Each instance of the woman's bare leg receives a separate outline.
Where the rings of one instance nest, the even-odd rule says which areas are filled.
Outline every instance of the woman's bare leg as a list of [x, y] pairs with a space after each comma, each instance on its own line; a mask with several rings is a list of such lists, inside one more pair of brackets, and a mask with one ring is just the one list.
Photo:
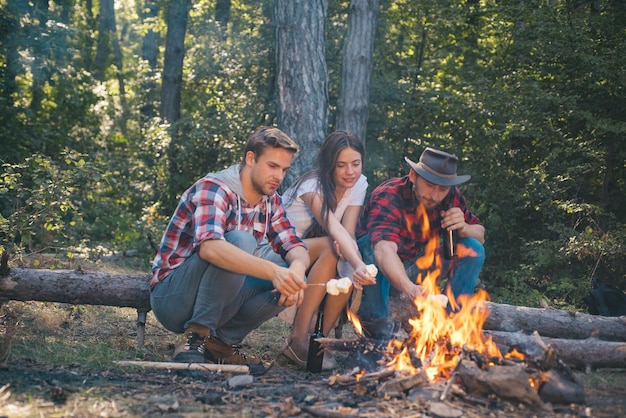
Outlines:
[[[312, 264], [307, 276], [307, 288], [304, 293], [304, 299], [297, 311], [289, 341], [291, 348], [299, 358], [306, 359], [308, 348], [308, 335], [309, 329], [313, 316], [318, 309], [326, 293], [325, 283], [336, 276], [336, 268], [338, 259], [334, 252], [331, 240], [327, 237], [304, 239], [309, 248], [309, 252]], [[336, 313], [330, 315], [335, 315], [333, 322], [334, 323], [339, 314]], [[324, 324], [329, 322], [325, 319]], [[334, 307], [331, 312], [336, 310]]]

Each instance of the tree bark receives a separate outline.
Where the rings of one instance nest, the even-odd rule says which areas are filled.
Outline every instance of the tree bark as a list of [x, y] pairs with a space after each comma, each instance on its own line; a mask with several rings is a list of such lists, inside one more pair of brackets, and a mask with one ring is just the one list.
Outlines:
[[349, 8], [348, 27], [346, 41], [343, 51], [342, 72], [340, 94], [338, 99], [336, 128], [352, 131], [365, 143], [366, 128], [369, 112], [369, 102], [370, 82], [373, 64], [374, 43], [379, 9], [379, 0], [352, 0]]
[[99, 305], [136, 308], [141, 311], [150, 311], [149, 286], [150, 274], [116, 274], [101, 272], [88, 272], [80, 270], [53, 270], [12, 268], [5, 277], [0, 277], [0, 299], [26, 301], [33, 300], [38, 301], [93, 305]]
[[190, 0], [171, 0], [168, 10], [166, 42], [165, 50], [161, 92], [161, 102], [160, 113], [162, 118], [170, 123], [176, 122], [180, 117], [180, 105], [182, 85], [183, 65], [185, 51], [184, 42], [190, 4]]
[[157, 87], [155, 80], [155, 75], [157, 71], [159, 37], [157, 33], [154, 29], [156, 25], [155, 21], [158, 16], [158, 6], [155, 0], [144, 0], [143, 9], [141, 15], [142, 23], [147, 29], [143, 38], [141, 51], [142, 53], [142, 59], [146, 60], [149, 66], [149, 70], [142, 82], [142, 89], [144, 93], [144, 97], [140, 109], [142, 121], [141, 123], [142, 129], [146, 123], [156, 116], [156, 112], [157, 108], [155, 104], [157, 97], [156, 93]]
[[315, 0], [277, 0], [275, 6], [277, 54], [277, 84], [278, 101], [277, 108], [278, 126], [300, 145], [301, 151], [293, 162], [283, 184], [288, 185], [301, 174], [311, 169], [313, 159], [325, 137], [327, 128], [329, 108], [328, 99], [328, 76], [325, 58], [325, 24], [327, 13], [327, 2]]

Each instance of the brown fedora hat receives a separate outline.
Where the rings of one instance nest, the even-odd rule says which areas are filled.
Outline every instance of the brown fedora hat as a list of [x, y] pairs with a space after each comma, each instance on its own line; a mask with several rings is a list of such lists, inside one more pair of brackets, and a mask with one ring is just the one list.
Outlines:
[[457, 176], [456, 172], [458, 159], [455, 155], [431, 148], [426, 148], [421, 155], [418, 163], [413, 162], [407, 156], [405, 159], [412, 169], [420, 176], [431, 183], [443, 186], [452, 186], [459, 185], [468, 181], [472, 177], [469, 175], [463, 175]]

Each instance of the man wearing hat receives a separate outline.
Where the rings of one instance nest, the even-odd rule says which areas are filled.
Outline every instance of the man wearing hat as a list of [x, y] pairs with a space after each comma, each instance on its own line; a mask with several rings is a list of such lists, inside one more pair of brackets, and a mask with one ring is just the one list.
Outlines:
[[358, 313], [366, 333], [373, 338], [390, 339], [400, 326], [389, 317], [388, 304], [390, 285], [412, 300], [422, 294], [422, 287], [416, 283], [419, 271], [415, 261], [423, 254], [429, 236], [424, 236], [418, 216], [417, 206], [423, 205], [428, 215], [430, 228], [430, 236], [439, 236], [443, 228], [455, 232], [459, 244], [467, 247], [474, 256], [466, 256], [458, 259], [447, 284], [457, 300], [460, 294], [472, 294], [484, 261], [484, 240], [485, 230], [479, 218], [469, 211], [464, 197], [457, 186], [470, 180], [470, 175], [456, 175], [458, 157], [440, 150], [426, 147], [417, 163], [405, 158], [411, 169], [405, 177], [389, 179], [375, 188], [365, 206], [357, 227], [358, 244], [365, 264], [374, 264], [379, 268], [375, 284], [363, 288], [363, 295]]

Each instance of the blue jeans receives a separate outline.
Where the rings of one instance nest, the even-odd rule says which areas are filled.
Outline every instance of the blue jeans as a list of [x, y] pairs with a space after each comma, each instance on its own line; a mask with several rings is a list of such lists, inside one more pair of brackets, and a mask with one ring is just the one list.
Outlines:
[[[207, 327], [211, 334], [228, 344], [239, 344], [247, 335], [266, 321], [281, 312], [285, 308], [278, 305], [279, 293], [273, 293], [274, 287], [269, 281], [234, 273], [221, 269], [203, 260], [195, 253], [151, 290], [151, 307], [156, 317], [165, 328], [180, 334], [192, 324], [197, 324]], [[247, 252], [252, 254], [257, 244], [252, 234], [242, 231], [231, 231], [225, 234], [225, 240]]]
[[[457, 260], [447, 284], [451, 289], [456, 300], [460, 294], [473, 294], [479, 274], [485, 259], [485, 253], [483, 245], [477, 240], [473, 238], [462, 238], [458, 243], [472, 249], [477, 255], [473, 257], [466, 256]], [[389, 299], [390, 283], [379, 269], [375, 285], [364, 286], [360, 308], [358, 314], [361, 319], [366, 321], [389, 316]], [[368, 234], [356, 240], [365, 264], [376, 264], [373, 248]], [[413, 279], [417, 278], [419, 271], [415, 262], [422, 254], [418, 254], [414, 259], [404, 262], [404, 268], [409, 278]], [[444, 260], [442, 271], [446, 272], [450, 267], [449, 262]]]

